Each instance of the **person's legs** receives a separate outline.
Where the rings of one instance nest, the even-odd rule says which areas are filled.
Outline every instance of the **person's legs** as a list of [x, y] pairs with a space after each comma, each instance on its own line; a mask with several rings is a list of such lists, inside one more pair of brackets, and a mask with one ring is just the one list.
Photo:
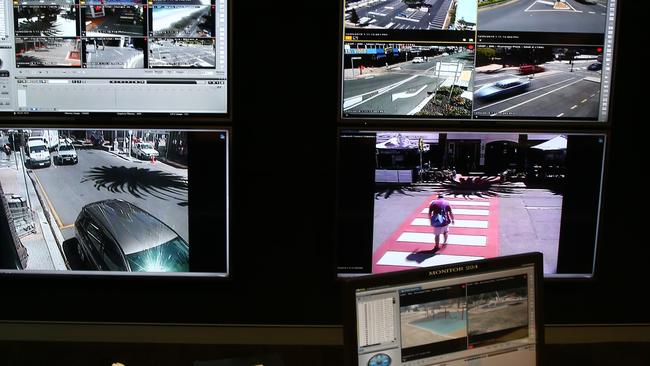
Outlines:
[[448, 226], [445, 226], [444, 228], [443, 235], [444, 239], [443, 244], [443, 246], [445, 246], [447, 245], [448, 235]]

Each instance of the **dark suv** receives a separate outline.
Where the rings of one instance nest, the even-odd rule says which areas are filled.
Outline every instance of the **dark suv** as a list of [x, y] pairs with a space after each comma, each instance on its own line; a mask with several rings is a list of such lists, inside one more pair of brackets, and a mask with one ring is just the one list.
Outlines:
[[132, 204], [123, 200], [111, 199], [91, 203], [83, 207], [75, 222], [75, 235], [78, 242], [77, 247], [81, 262], [92, 270], [111, 271], [155, 272], [184, 272], [189, 271], [189, 246], [174, 230], [147, 212]]

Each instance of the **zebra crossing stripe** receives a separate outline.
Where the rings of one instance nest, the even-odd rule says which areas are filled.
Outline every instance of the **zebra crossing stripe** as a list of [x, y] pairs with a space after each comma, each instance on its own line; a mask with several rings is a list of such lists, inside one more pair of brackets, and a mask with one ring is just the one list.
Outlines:
[[471, 256], [453, 255], [437, 254], [425, 259], [421, 262], [412, 257], [417, 257], [417, 253], [391, 251], [387, 251], [377, 263], [379, 265], [395, 266], [424, 267], [449, 264], [482, 259], [485, 257]]
[[[486, 236], [478, 235], [449, 234], [447, 243], [451, 245], [485, 246], [486, 246], [487, 240]], [[398, 242], [404, 242], [419, 243], [434, 244], [434, 233], [403, 232], [396, 240]]]
[[[489, 210], [479, 209], [456, 209], [452, 208], [452, 211], [454, 215], [469, 215], [484, 216], [488, 216], [489, 214]], [[420, 212], [427, 215], [429, 211], [428, 207], [427, 207]]]
[[490, 202], [484, 201], [468, 201], [464, 200], [460, 201], [449, 200], [447, 201], [452, 207], [452, 208], [456, 206], [479, 206], [488, 207], [490, 206]]
[[[451, 224], [450, 227], [467, 228], [483, 228], [488, 229], [488, 221], [478, 220], [455, 220], [454, 224]], [[430, 226], [430, 222], [429, 219], [423, 218], [415, 218], [411, 223], [411, 225], [416, 226]]]

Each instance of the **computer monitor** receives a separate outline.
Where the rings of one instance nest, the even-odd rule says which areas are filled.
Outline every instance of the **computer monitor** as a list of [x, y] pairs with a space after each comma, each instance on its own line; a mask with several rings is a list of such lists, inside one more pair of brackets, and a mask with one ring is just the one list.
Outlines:
[[356, 366], [443, 365], [497, 365], [501, 366], [540, 365], [544, 340], [542, 297], [541, 253], [526, 253], [517, 255], [397, 272], [346, 279], [343, 284], [344, 322], [344, 340], [347, 364]]
[[212, 120], [228, 120], [230, 111], [229, 33], [229, 0], [2, 0], [0, 9], [0, 117], [26, 120], [29, 116], [40, 122], [44, 118], [57, 119], [84, 118], [88, 116], [112, 118], [181, 116]]
[[[595, 272], [607, 135], [600, 133], [537, 132], [525, 131], [510, 132], [411, 130], [341, 129], [339, 142], [338, 207], [338, 273], [344, 275], [378, 273], [535, 251], [544, 253], [543, 272], [548, 278], [590, 278]], [[433, 227], [430, 218], [430, 204], [442, 194], [455, 219], [443, 228]]]
[[603, 0], [511, 1], [507, 0], [342, 0], [341, 12], [340, 65], [340, 118], [347, 123], [373, 121], [489, 120], [519, 122], [608, 122], [614, 60], [614, 45], [616, 37], [617, 0]]
[[229, 130], [113, 129], [77, 129], [48, 127], [27, 129], [0, 129], [0, 197], [1, 237], [0, 275], [27, 276], [34, 274], [67, 275], [171, 276], [184, 277], [193, 276], [226, 277], [229, 273]]

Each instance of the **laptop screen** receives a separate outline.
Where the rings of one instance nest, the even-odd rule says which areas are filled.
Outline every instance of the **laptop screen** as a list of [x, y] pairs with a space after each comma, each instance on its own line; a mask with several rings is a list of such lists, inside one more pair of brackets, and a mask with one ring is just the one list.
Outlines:
[[345, 339], [348, 361], [353, 365], [383, 366], [448, 365], [539, 365], [539, 348], [543, 341], [543, 329], [541, 317], [541, 253], [527, 253], [518, 255], [412, 270], [346, 279], [344, 299], [346, 308]]

